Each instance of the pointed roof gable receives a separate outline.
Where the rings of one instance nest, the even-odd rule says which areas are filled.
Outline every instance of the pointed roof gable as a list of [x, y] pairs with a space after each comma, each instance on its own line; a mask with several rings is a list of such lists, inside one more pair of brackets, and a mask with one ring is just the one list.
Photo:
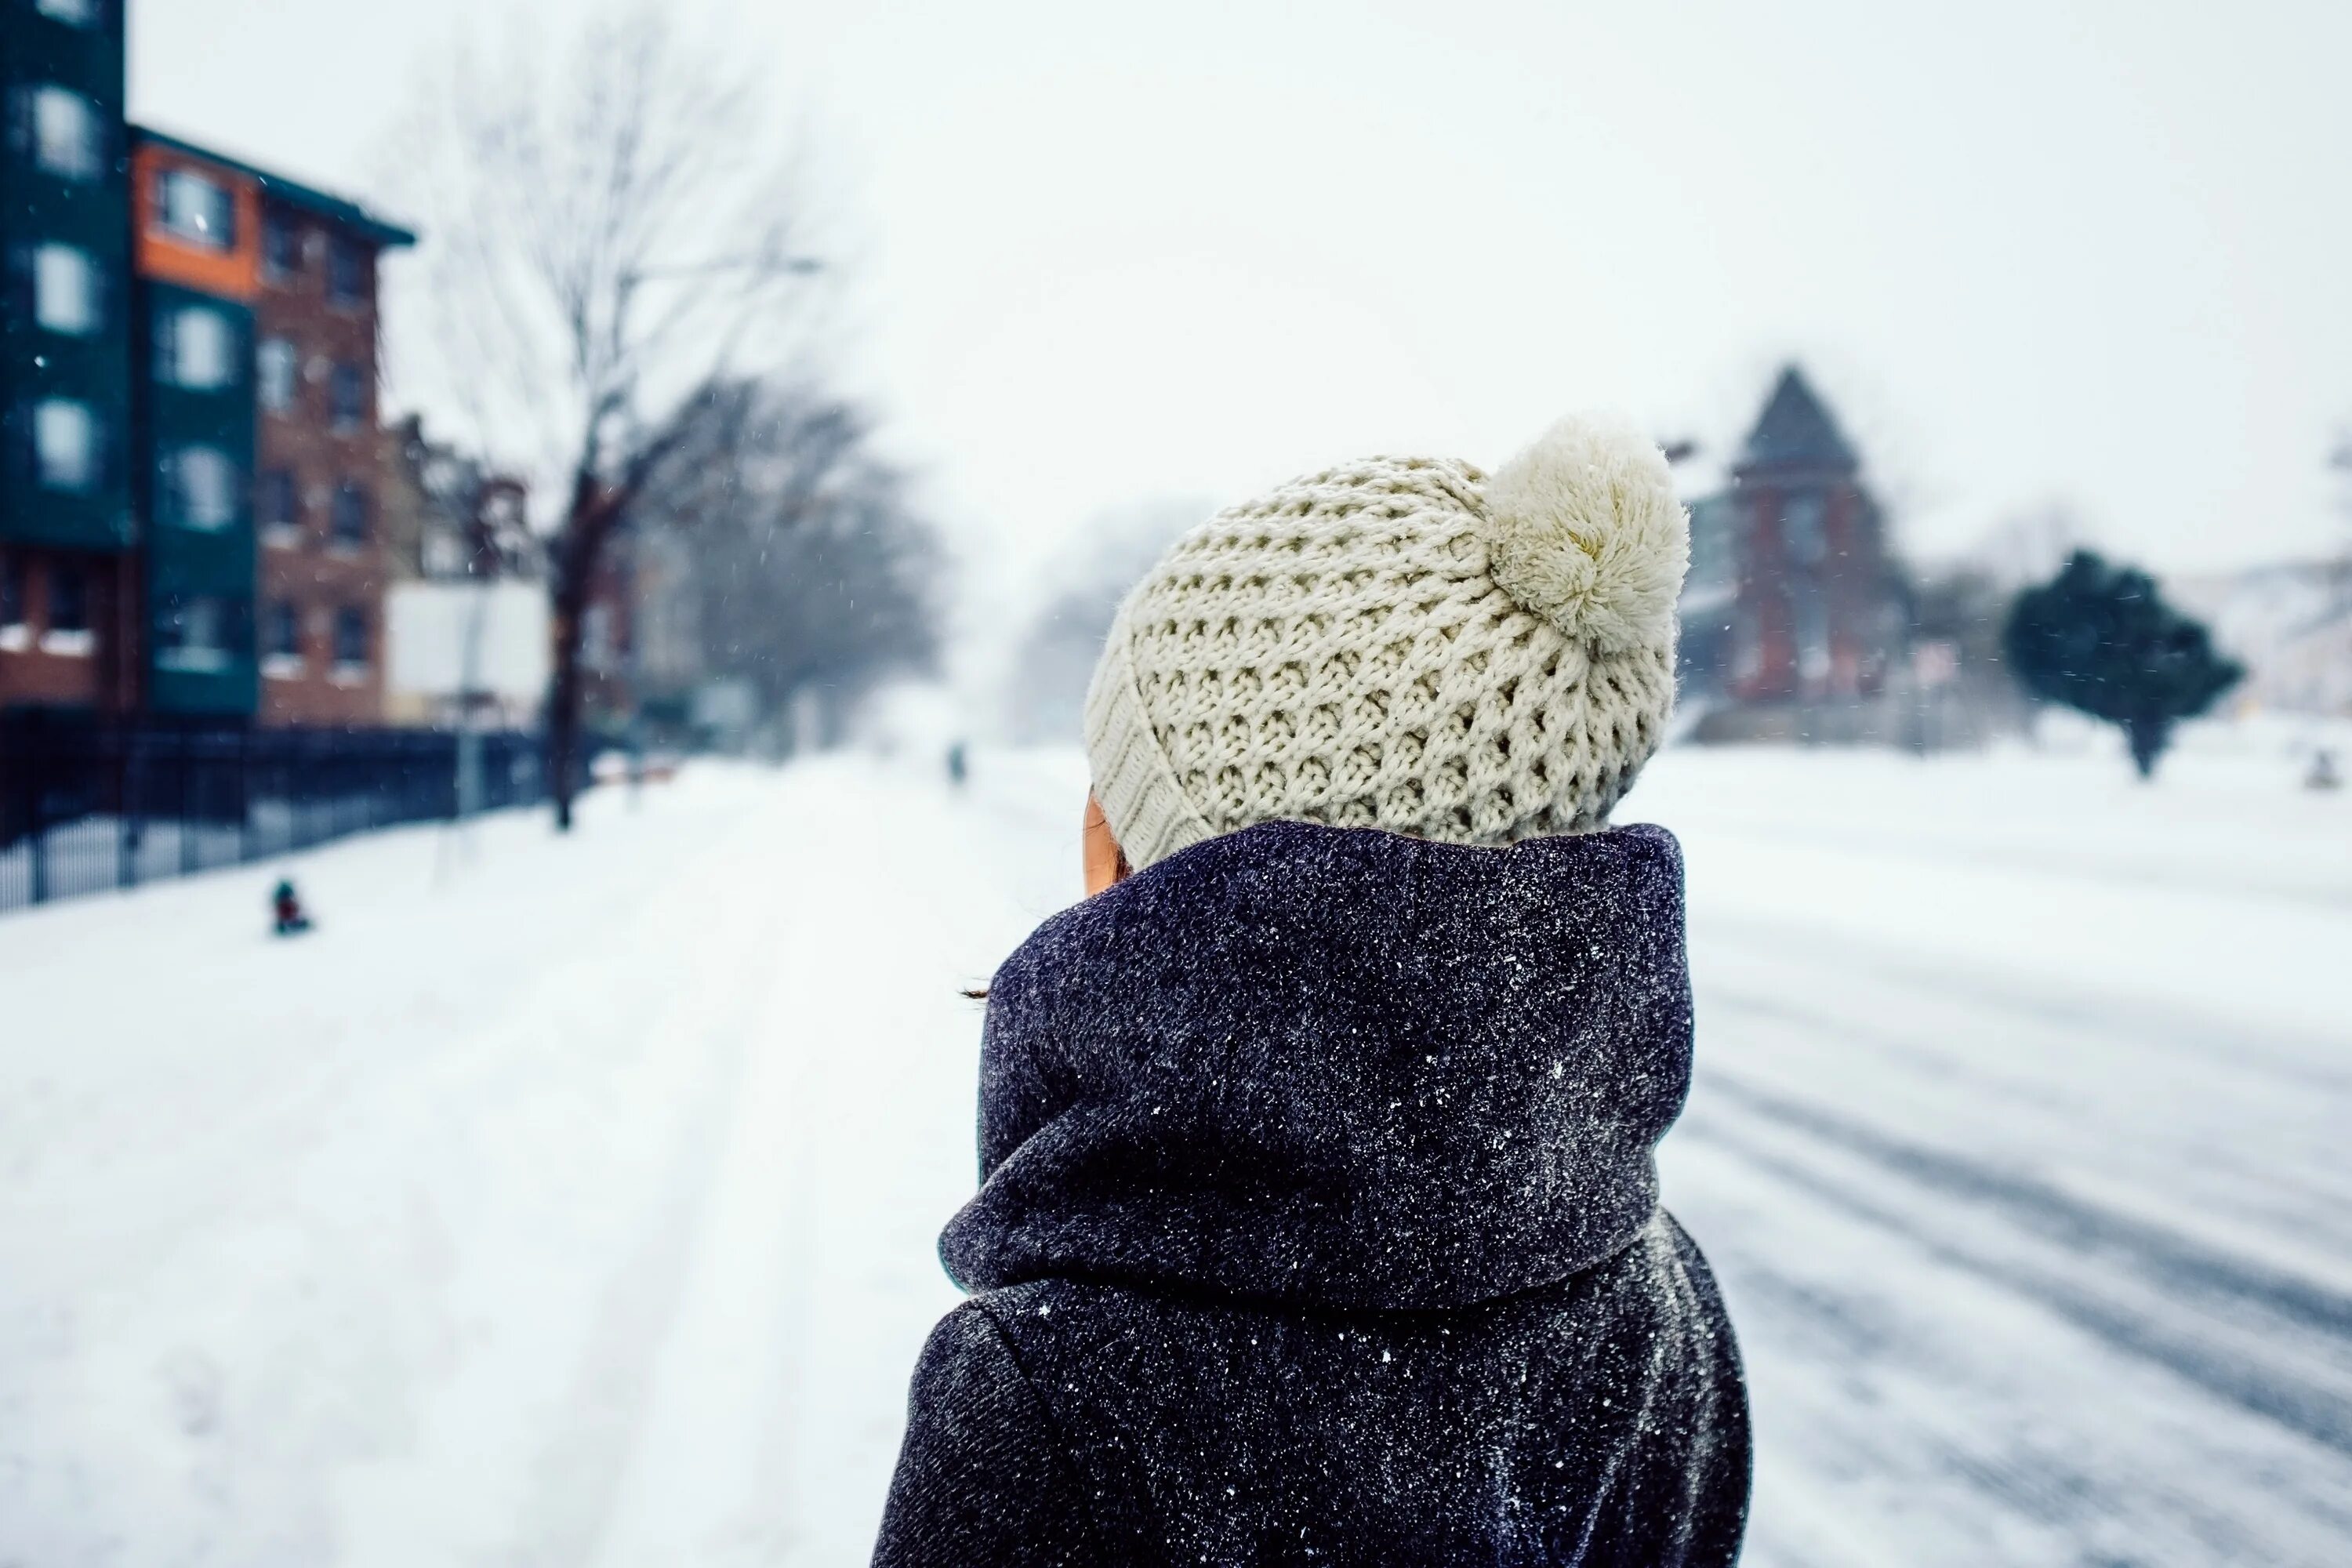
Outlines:
[[1793, 363], [1784, 368], [1755, 427], [1749, 435], [1737, 464], [1740, 469], [1786, 468], [1827, 469], [1850, 473], [1858, 468], [1859, 460], [1820, 399]]

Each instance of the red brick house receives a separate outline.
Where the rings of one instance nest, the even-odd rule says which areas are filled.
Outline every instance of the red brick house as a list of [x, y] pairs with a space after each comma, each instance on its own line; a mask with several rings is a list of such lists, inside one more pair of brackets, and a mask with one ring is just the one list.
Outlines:
[[1694, 634], [1683, 673], [1693, 690], [1736, 705], [1835, 704], [1878, 694], [1903, 647], [1906, 621], [1902, 582], [1888, 549], [1883, 514], [1862, 482], [1859, 458], [1799, 369], [1785, 368], [1732, 467], [1729, 489], [1693, 503], [1694, 571], [1685, 599], [1686, 631]]

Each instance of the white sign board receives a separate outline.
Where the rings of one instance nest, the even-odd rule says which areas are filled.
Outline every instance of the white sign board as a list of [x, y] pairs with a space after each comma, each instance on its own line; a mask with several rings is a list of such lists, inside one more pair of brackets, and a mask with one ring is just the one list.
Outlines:
[[387, 672], [390, 689], [395, 694], [438, 699], [475, 694], [523, 704], [534, 701], [545, 691], [551, 668], [551, 618], [544, 586], [526, 582], [497, 581], [482, 583], [416, 582], [394, 584], [387, 595]]

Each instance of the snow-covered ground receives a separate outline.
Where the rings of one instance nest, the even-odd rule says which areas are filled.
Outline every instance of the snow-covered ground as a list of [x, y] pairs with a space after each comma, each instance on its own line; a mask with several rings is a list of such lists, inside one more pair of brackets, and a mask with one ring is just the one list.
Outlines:
[[[975, 1005], [959, 995], [1075, 889], [1077, 759], [982, 752], [968, 792], [948, 792], [931, 758], [835, 758], [775, 774], [707, 766], [643, 797], [598, 796], [572, 843], [524, 817], [352, 840], [289, 862], [322, 926], [292, 943], [262, 936], [269, 865], [0, 919], [0, 1563], [849, 1564], [869, 1550], [916, 1346], [951, 1300], [932, 1238], [971, 1185]], [[1753, 1564], [2339, 1564], [2352, 1516], [2352, 796], [2305, 794], [2273, 745], [2193, 746], [2143, 788], [2109, 749], [1923, 763], [1879, 753], [1674, 751], [1655, 764], [1622, 815], [1668, 823], [1689, 851], [1703, 1069], [1690, 1112], [1666, 1142], [1666, 1194], [1723, 1274], [1754, 1381], [1759, 1456]]]

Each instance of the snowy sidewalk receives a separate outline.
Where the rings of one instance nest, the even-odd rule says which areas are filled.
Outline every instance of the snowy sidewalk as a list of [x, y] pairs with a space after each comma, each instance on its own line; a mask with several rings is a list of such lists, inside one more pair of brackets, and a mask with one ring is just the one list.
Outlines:
[[[268, 867], [86, 902], [0, 925], [0, 1561], [418, 1563], [859, 1561], [868, 1545], [914, 1349], [954, 1296], [931, 1258], [931, 1235], [969, 1190], [975, 1005], [961, 996], [1054, 903], [962, 886], [988, 861], [994, 823], [883, 768], [819, 764], [782, 775], [701, 770], [641, 805], [600, 795], [575, 842], [557, 843], [535, 816], [484, 823], [460, 856], [433, 829], [392, 833], [307, 856], [296, 867], [322, 928], [296, 943], [261, 936]], [[946, 899], [917, 870], [946, 867]]]
[[[930, 760], [834, 759], [774, 773], [702, 768], [640, 803], [600, 795], [572, 843], [520, 816], [482, 825], [462, 858], [428, 828], [338, 845], [296, 865], [322, 929], [295, 943], [262, 937], [266, 866], [0, 922], [0, 1563], [85, 1563], [857, 1564], [871, 1548], [915, 1350], [953, 1297], [933, 1253], [938, 1226], [971, 1190], [978, 1006], [959, 995], [1076, 889], [1076, 758], [981, 753], [970, 792], [950, 793]], [[2189, 757], [2156, 792], [2132, 786], [2105, 757], [1949, 761], [1761, 752], [1668, 754], [1627, 806], [1681, 833], [1690, 858], [1702, 1073], [1689, 1114], [1666, 1142], [1666, 1194], [1723, 1275], [1756, 1386], [1759, 1486], [1749, 1563], [1780, 1565], [2332, 1563], [2352, 1529], [2352, 1174], [2341, 1151], [2352, 1086], [2339, 956], [2352, 941], [2352, 822], [2342, 802], [2272, 793], [2272, 773]]]

